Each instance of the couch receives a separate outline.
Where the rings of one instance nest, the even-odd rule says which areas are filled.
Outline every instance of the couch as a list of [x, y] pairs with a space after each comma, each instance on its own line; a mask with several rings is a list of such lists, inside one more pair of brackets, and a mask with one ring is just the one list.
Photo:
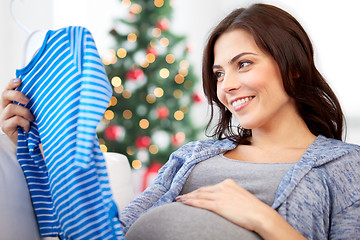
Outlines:
[[[8, 138], [5, 134], [0, 133], [0, 240], [17, 240], [21, 239], [32, 240], [36, 240], [41, 239], [38, 232], [37, 225], [24, 175], [16, 159], [16, 147]], [[132, 184], [131, 170], [127, 158], [123, 155], [116, 153], [104, 153], [107, 166], [110, 184], [115, 202], [120, 210], [124, 208], [134, 197], [134, 192]], [[43, 238], [46, 240], [59, 239], [57, 238]]]

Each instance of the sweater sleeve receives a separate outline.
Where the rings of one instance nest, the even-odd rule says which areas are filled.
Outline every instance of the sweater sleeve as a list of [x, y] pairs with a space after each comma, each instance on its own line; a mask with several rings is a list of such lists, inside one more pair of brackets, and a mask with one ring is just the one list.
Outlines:
[[360, 200], [357, 201], [357, 202], [345, 209], [341, 212], [337, 214], [333, 218], [330, 229], [329, 239], [334, 240], [343, 239], [347, 239], [349, 240], [354, 239], [358, 239], [360, 231]]

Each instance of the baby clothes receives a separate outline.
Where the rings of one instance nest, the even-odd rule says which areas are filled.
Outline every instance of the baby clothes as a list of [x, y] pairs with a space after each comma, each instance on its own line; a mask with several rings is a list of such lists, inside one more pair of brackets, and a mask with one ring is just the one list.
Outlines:
[[[53, 236], [59, 236], [63, 239], [124, 239], [118, 218], [118, 212], [111, 193], [104, 159], [96, 135], [96, 128], [103, 115], [112, 94], [111, 88], [91, 34], [88, 30], [82, 27], [68, 27], [54, 31], [48, 31], [42, 46], [27, 66], [17, 71], [17, 77], [22, 79], [22, 85], [17, 89], [26, 95], [31, 101], [25, 106], [33, 113], [35, 120], [32, 124], [29, 133], [19, 128], [17, 157], [25, 175], [42, 237]], [[44, 160], [39, 146], [41, 142], [45, 158]]]

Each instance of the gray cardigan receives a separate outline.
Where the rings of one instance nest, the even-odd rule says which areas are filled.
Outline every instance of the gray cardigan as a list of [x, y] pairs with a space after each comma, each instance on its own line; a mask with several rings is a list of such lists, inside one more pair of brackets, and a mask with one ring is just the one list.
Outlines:
[[[360, 229], [360, 146], [349, 144], [322, 136], [318, 136], [302, 157], [284, 176], [277, 190], [274, 202], [272, 206], [285, 220], [308, 239], [359, 239]], [[137, 198], [128, 205], [120, 214], [120, 221], [125, 232], [138, 217], [151, 208], [172, 202], [180, 192], [188, 176], [196, 164], [211, 157], [235, 148], [235, 144], [228, 140], [208, 140], [193, 142], [185, 145], [171, 155], [167, 163], [159, 170], [159, 174], [151, 185]]]

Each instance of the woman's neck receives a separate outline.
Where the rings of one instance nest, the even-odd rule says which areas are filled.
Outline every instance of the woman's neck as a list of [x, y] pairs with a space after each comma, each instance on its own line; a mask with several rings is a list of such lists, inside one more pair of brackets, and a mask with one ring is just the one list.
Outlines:
[[313, 135], [300, 115], [295, 112], [292, 114], [287, 114], [287, 116], [276, 120], [269, 124], [265, 127], [252, 130], [251, 145], [264, 149], [304, 149], [309, 147], [316, 137], [317, 136]]

